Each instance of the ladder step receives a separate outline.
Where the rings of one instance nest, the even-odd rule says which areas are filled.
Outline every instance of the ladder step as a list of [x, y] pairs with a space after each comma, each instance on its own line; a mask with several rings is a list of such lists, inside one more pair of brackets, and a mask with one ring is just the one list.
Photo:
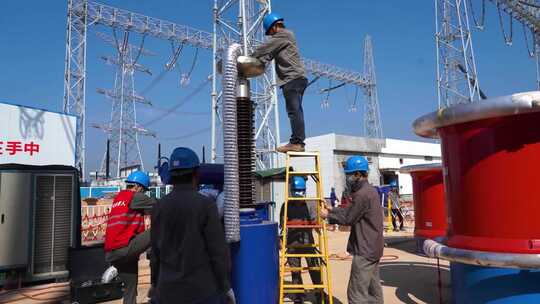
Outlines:
[[323, 225], [317, 224], [293, 224], [291, 225], [287, 224], [287, 228], [294, 229], [322, 229], [323, 227]]
[[[328, 286], [324, 284], [285, 284], [284, 283], [283, 288], [287, 289], [288, 288], [295, 288], [312, 289], [320, 289], [325, 288]], [[286, 292], [288, 292], [287, 290]]]
[[290, 170], [289, 175], [317, 175], [320, 173], [317, 171], [291, 171]]
[[321, 269], [320, 265], [319, 267], [285, 267], [285, 272], [290, 272], [306, 270], [321, 270]]
[[290, 157], [314, 157], [319, 155], [319, 153], [317, 152], [293, 152], [291, 151], [286, 154]]
[[283, 292], [288, 294], [297, 293], [307, 293], [305, 292], [309, 290], [304, 289], [287, 289], [287, 290]]
[[317, 225], [319, 224], [318, 221], [314, 220], [296, 219], [291, 219], [286, 222], [286, 224], [287, 226], [292, 225]]
[[287, 257], [306, 258], [323, 258], [326, 256], [323, 254], [294, 254], [286, 253], [285, 252], [284, 257], [289, 258]]
[[288, 245], [286, 246], [288, 250], [289, 249], [294, 248], [294, 249], [301, 248], [317, 248], [320, 246], [317, 244], [297, 244], [295, 245]]
[[318, 197], [289, 197], [288, 196], [287, 201], [322, 201], [322, 199]]

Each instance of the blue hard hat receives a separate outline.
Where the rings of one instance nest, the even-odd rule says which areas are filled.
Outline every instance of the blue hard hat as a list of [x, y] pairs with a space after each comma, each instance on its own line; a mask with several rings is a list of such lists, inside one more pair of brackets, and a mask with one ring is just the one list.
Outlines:
[[149, 188], [150, 182], [150, 180], [149, 175], [141, 171], [135, 171], [130, 174], [125, 181], [127, 183], [133, 183], [138, 184], [144, 187], [145, 188]]
[[306, 182], [304, 178], [300, 176], [294, 176], [292, 179], [292, 189], [295, 190], [306, 190]]
[[283, 21], [284, 19], [278, 14], [274, 13], [270, 13], [266, 15], [263, 20], [263, 27], [266, 35], [267, 34], [268, 34], [269, 29], [277, 22], [279, 21]]
[[344, 170], [345, 173], [352, 173], [360, 171], [366, 172], [369, 171], [369, 166], [368, 162], [366, 158], [362, 156], [353, 156], [349, 158], [348, 158], [345, 165]]
[[183, 147], [179, 147], [174, 149], [170, 157], [169, 162], [169, 171], [179, 170], [186, 169], [193, 169], [199, 167], [200, 165], [199, 159], [196, 153], [192, 150], [188, 148]]

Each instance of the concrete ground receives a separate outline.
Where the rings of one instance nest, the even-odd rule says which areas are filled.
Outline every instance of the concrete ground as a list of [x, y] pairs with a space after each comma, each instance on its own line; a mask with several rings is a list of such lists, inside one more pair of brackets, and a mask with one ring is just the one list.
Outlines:
[[[406, 232], [394, 232], [385, 236], [387, 246], [384, 251], [384, 256], [380, 264], [381, 281], [383, 286], [384, 297], [385, 303], [450, 303], [450, 278], [448, 265], [447, 261], [440, 261], [440, 278], [441, 290], [439, 290], [439, 274], [436, 260], [428, 258], [415, 254], [416, 246], [411, 234]], [[330, 254], [338, 255], [331, 260], [331, 270], [334, 304], [347, 303], [347, 286], [351, 261], [347, 258], [345, 251], [349, 232], [334, 231], [329, 233], [329, 244]], [[0, 293], [0, 303], [17, 303], [21, 304], [44, 303], [61, 303], [60, 299], [51, 299], [67, 295], [68, 287], [65, 282], [34, 287], [14, 292]], [[147, 259], [141, 259], [140, 266], [138, 303], [145, 303], [150, 280], [148, 263]], [[112, 301], [108, 304], [120, 304], [122, 301]], [[309, 282], [308, 274], [305, 274], [305, 281]], [[69, 303], [66, 299], [63, 303]]]

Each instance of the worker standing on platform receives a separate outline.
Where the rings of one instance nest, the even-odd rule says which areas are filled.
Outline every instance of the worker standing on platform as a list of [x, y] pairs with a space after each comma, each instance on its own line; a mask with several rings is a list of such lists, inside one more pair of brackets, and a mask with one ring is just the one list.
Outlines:
[[278, 152], [285, 153], [289, 151], [302, 152], [305, 150], [305, 132], [304, 115], [302, 105], [303, 95], [308, 83], [305, 70], [299, 52], [294, 34], [285, 28], [284, 19], [279, 15], [275, 13], [270, 13], [263, 19], [263, 25], [266, 35], [271, 36], [268, 40], [257, 47], [251, 56], [259, 59], [265, 64], [274, 59], [278, 81], [277, 85], [282, 88], [292, 133], [288, 144], [277, 148]]
[[352, 304], [375, 303], [383, 303], [383, 297], [379, 274], [379, 261], [382, 256], [384, 247], [383, 230], [383, 212], [377, 191], [368, 181], [368, 174], [369, 168], [367, 160], [361, 156], [353, 156], [346, 161], [345, 170], [347, 186], [353, 201], [347, 208], [334, 208], [328, 207], [321, 209], [321, 216], [328, 218], [329, 222], [351, 226], [351, 230], [347, 246], [347, 250], [353, 257], [349, 282], [347, 293], [348, 297], [348, 303]]
[[[289, 201], [288, 206], [287, 225], [304, 225], [309, 224], [313, 225], [314, 219], [313, 213], [309, 209], [306, 201]], [[287, 246], [298, 246], [314, 244], [312, 229], [304, 228], [289, 228], [287, 232]], [[293, 176], [290, 186], [291, 197], [305, 197], [306, 189], [306, 180], [301, 176]], [[293, 247], [288, 250], [288, 254], [317, 254], [315, 247]], [[314, 284], [320, 285], [322, 282], [320, 271], [316, 270], [308, 270], [313, 285]], [[292, 271], [292, 284], [303, 285], [301, 271]], [[301, 258], [297, 257], [288, 257], [287, 261], [290, 267], [301, 267]], [[320, 267], [319, 258], [306, 258], [306, 262], [309, 267]], [[294, 303], [304, 303], [304, 294], [294, 294], [293, 299]], [[283, 227], [284, 215], [284, 204], [280, 211], [280, 227]], [[316, 304], [322, 303], [320, 292], [316, 292]]]
[[112, 264], [118, 271], [118, 273], [125, 285], [125, 290], [123, 299], [123, 303], [128, 304], [136, 304], [138, 278], [138, 263], [139, 257], [143, 252], [147, 250], [150, 244], [150, 231], [145, 231], [145, 226], [144, 215], [149, 214], [157, 201], [153, 198], [149, 197], [144, 194], [148, 189], [150, 181], [149, 177], [146, 173], [139, 171], [135, 171], [126, 178], [127, 189], [119, 192], [114, 199], [107, 223], [104, 248], [106, 253], [106, 260]]
[[170, 182], [173, 186], [173, 190], [159, 201], [152, 218], [153, 223], [151, 241], [153, 252], [159, 265], [159, 275], [157, 281], [157, 302], [161, 304], [175, 303], [196, 304], [221, 304], [226, 298], [234, 304], [234, 295], [231, 288], [229, 277], [231, 264], [229, 250], [218, 214], [216, 204], [206, 197], [197, 192], [198, 184], [199, 157], [191, 149], [180, 147], [174, 150], [169, 161]]

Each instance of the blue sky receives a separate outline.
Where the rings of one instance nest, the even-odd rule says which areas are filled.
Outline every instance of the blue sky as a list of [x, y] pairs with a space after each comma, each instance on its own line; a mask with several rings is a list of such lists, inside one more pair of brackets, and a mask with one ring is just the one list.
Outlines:
[[[298, 0], [292, 1], [274, 0], [272, 9], [285, 17], [287, 26], [295, 32], [303, 56], [358, 71], [362, 70], [362, 48], [365, 35], [372, 35], [384, 136], [393, 138], [422, 140], [412, 133], [411, 124], [414, 119], [436, 108], [435, 71], [434, 12], [433, 1], [422, 0], [408, 1], [316, 1]], [[32, 5], [21, 1], [0, 1], [0, 100], [59, 111], [62, 107], [67, 1], [33, 1]], [[488, 97], [535, 89], [535, 62], [528, 57], [521, 25], [514, 24], [514, 43], [511, 48], [504, 44], [495, 9], [490, 3], [487, 10], [486, 27], [484, 31], [472, 31], [480, 84]], [[332, 132], [344, 134], [360, 135], [362, 131], [362, 99], [358, 100], [359, 108], [358, 112], [348, 112], [347, 102], [354, 94], [354, 89], [347, 87], [334, 91], [330, 96], [330, 108], [322, 109], [320, 105], [323, 96], [317, 93], [315, 84], [305, 95], [304, 104], [308, 137]], [[104, 123], [109, 121], [111, 102], [95, 92], [96, 88], [113, 88], [114, 69], [98, 58], [104, 55], [114, 56], [114, 49], [96, 37], [96, 32], [111, 33], [105, 28], [99, 26], [90, 28], [87, 51], [87, 123]], [[104, 3], [211, 32], [211, 0], [103, 0]], [[169, 115], [148, 127], [164, 138], [178, 137], [210, 126], [210, 86], [206, 86], [203, 91], [177, 111], [188, 112], [182, 115]], [[169, 108], [187, 95], [211, 72], [210, 51], [201, 50], [189, 85], [181, 88], [179, 72], [170, 72], [147, 96], [157, 108]], [[171, 52], [168, 42], [148, 38], [144, 46], [158, 55], [141, 58], [140, 62], [150, 68], [156, 76], [161, 71]], [[87, 169], [97, 169], [103, 154], [106, 135], [89, 127], [87, 135]], [[176, 146], [189, 146], [200, 152], [202, 145], [210, 146], [210, 131], [180, 140], [161, 140], [166, 155]], [[153, 166], [157, 149], [156, 139], [144, 138], [142, 142], [143, 158], [147, 169]], [[163, 114], [159, 110], [138, 106], [138, 118], [143, 124]], [[180, 60], [181, 70], [189, 70], [195, 50], [187, 47]], [[280, 108], [282, 138], [289, 137], [289, 126], [282, 102]], [[135, 76], [136, 88], [141, 90], [152, 81], [152, 77], [140, 73]], [[328, 81], [320, 79], [318, 84], [321, 88], [328, 86]], [[138, 44], [141, 38], [132, 34], [132, 44]]]

